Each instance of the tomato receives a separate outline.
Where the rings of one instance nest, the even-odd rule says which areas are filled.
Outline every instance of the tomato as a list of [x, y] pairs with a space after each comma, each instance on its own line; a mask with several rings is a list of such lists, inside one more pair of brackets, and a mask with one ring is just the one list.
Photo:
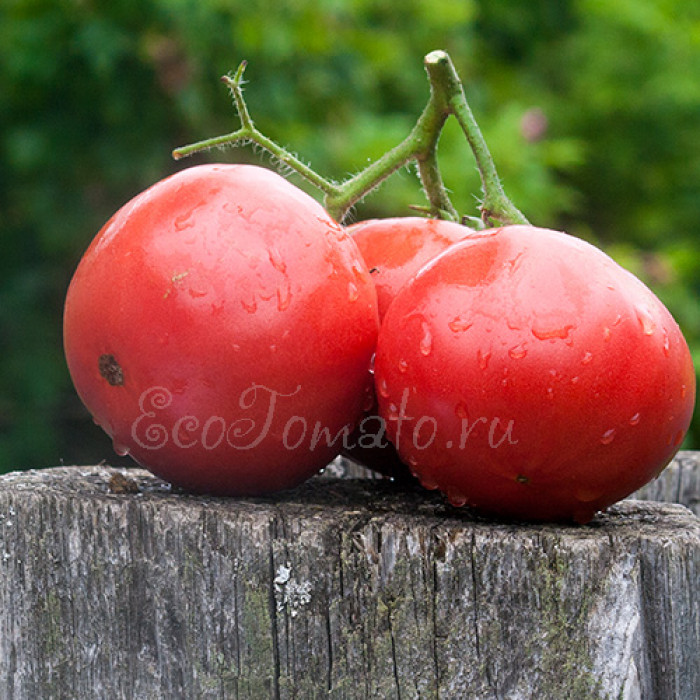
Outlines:
[[[452, 244], [470, 234], [472, 229], [447, 221], [414, 217], [365, 220], [348, 227], [347, 231], [351, 234], [372, 274], [377, 292], [380, 321], [400, 288], [425, 264]], [[399, 480], [412, 480], [411, 473], [398, 456], [392, 444], [387, 441], [382, 421], [376, 414], [376, 400], [371, 400], [372, 408], [368, 411], [359, 428], [347, 443], [348, 448], [343, 450], [344, 455], [381, 474]]]
[[472, 230], [459, 224], [443, 220], [414, 217], [400, 217], [396, 218], [366, 220], [347, 227], [372, 273], [377, 292], [380, 320], [384, 317], [391, 302], [401, 287], [424, 265], [452, 244], [470, 234]]
[[118, 211], [93, 241], [79, 265], [69, 287], [64, 311], [64, 344], [69, 369], [77, 391], [94, 418], [113, 439], [117, 453], [128, 453], [139, 463], [170, 482], [193, 491], [223, 494], [258, 494], [293, 487], [326, 465], [339, 451], [342, 440], [361, 416], [378, 329], [376, 294], [371, 276], [354, 242], [317, 202], [273, 172], [250, 165], [207, 165], [186, 169], [144, 191]]
[[636, 490], [659, 473], [677, 451], [689, 426], [695, 399], [695, 376], [688, 347], [672, 315], [645, 285], [596, 248], [567, 234], [526, 226], [513, 226], [471, 234], [423, 267], [396, 296], [381, 326], [374, 368], [380, 414], [386, 420], [388, 436], [425, 487], [440, 489], [454, 506], [468, 505], [491, 514], [518, 519], [587, 522], [598, 512]]

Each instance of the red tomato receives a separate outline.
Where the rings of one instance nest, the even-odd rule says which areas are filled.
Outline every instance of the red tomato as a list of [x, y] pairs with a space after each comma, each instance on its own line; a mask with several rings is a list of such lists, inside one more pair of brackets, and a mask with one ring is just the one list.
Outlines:
[[[472, 230], [461, 225], [447, 221], [414, 217], [365, 220], [346, 228], [351, 234], [372, 274], [377, 291], [380, 322], [399, 290], [421, 267], [452, 244], [468, 235]], [[343, 454], [366, 467], [386, 476], [399, 480], [413, 480], [410, 471], [398, 456], [392, 444], [388, 442], [381, 419], [376, 414], [376, 400], [372, 400], [372, 405], [359, 427], [347, 442], [348, 448], [343, 450]]]
[[378, 328], [375, 285], [353, 241], [314, 200], [273, 172], [249, 165], [209, 165], [190, 168], [162, 181], [130, 201], [107, 223], [84, 255], [71, 282], [65, 305], [64, 334], [67, 361], [76, 389], [97, 423], [113, 438], [116, 452], [126, 453], [164, 479], [191, 490], [223, 494], [255, 494], [293, 487], [326, 465], [340, 450], [342, 437], [361, 416]]
[[441, 220], [416, 217], [393, 218], [368, 220], [347, 227], [360, 250], [366, 263], [371, 270], [377, 291], [380, 320], [383, 318], [391, 302], [401, 287], [424, 265], [452, 244], [470, 234], [472, 230], [459, 224]]
[[427, 265], [399, 292], [383, 320], [375, 361], [375, 375], [380, 411], [399, 453], [426, 487], [441, 489], [454, 505], [467, 505], [498, 515], [522, 519], [588, 521], [598, 511], [628, 495], [658, 474], [678, 450], [691, 419], [695, 395], [695, 376], [687, 343], [669, 312], [647, 287], [598, 249], [567, 234], [524, 226], [514, 226], [477, 233], [454, 245]]

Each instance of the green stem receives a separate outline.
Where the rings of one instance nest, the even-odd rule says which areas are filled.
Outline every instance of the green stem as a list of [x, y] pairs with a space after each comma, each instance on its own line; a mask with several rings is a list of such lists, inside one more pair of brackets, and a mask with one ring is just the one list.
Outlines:
[[302, 176], [324, 194], [324, 205], [331, 216], [340, 222], [354, 205], [393, 173], [413, 160], [417, 162], [419, 175], [430, 205], [426, 210], [431, 216], [458, 221], [459, 216], [449, 198], [440, 173], [437, 160], [437, 145], [445, 122], [450, 115], [454, 115], [460, 123], [474, 154], [481, 174], [484, 197], [481, 207], [482, 220], [488, 225], [528, 222], [506, 196], [499, 179], [490, 153], [468, 105], [460, 80], [448, 55], [442, 51], [435, 51], [425, 56], [425, 65], [430, 83], [430, 97], [424, 110], [411, 132], [403, 141], [380, 158], [341, 184], [337, 184], [321, 176], [285, 149], [257, 130], [250, 116], [242, 92], [243, 78], [246, 62], [241, 63], [233, 77], [225, 76], [221, 78], [231, 92], [242, 126], [232, 133], [205, 140], [173, 151], [173, 156], [178, 159], [199, 151], [216, 147], [251, 142], [255, 143], [273, 155], [276, 159]]
[[527, 219], [513, 204], [506, 195], [495, 167], [491, 154], [469, 106], [460, 80], [449, 56], [443, 51], [433, 51], [425, 57], [425, 64], [433, 89], [440, 92], [446, 99], [449, 112], [455, 116], [468, 141], [477, 163], [481, 178], [484, 197], [481, 206], [482, 220], [488, 225], [528, 224]]
[[242, 78], [247, 62], [243, 61], [239, 66], [234, 76], [223, 76], [222, 80], [231, 91], [241, 124], [241, 128], [231, 133], [197, 142], [193, 144], [175, 149], [172, 153], [173, 157], [177, 160], [201, 151], [213, 148], [252, 142], [257, 144], [286, 166], [291, 168], [328, 196], [335, 196], [339, 188], [335, 183], [325, 179], [288, 151], [260, 132], [255, 126], [250, 116], [243, 96], [242, 89], [243, 82]]
[[331, 215], [338, 214], [341, 218], [351, 207], [379, 185], [394, 172], [413, 160], [417, 161], [422, 182], [430, 204], [429, 212], [433, 216], [452, 219], [456, 221], [459, 217], [446, 192], [436, 163], [436, 148], [439, 135], [447, 115], [443, 112], [432, 95], [423, 113], [409, 135], [397, 146], [346, 181], [339, 187], [336, 196], [326, 196], [325, 206]]

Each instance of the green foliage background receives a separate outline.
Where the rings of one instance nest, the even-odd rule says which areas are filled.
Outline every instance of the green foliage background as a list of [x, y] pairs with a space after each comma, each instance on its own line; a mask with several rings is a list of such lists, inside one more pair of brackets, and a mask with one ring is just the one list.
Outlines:
[[[0, 471], [73, 462], [117, 461], [107, 438], [94, 426], [73, 392], [62, 355], [61, 312], [67, 284], [83, 250], [109, 216], [138, 191], [176, 170], [204, 160], [267, 162], [249, 149], [222, 152], [175, 164], [169, 154], [174, 147], [236, 128], [234, 113], [219, 77], [247, 58], [247, 96], [254, 120], [264, 133], [290, 146], [321, 173], [340, 180], [404, 138], [425, 104], [428, 88], [422, 66], [423, 55], [440, 47], [452, 56], [512, 200], [536, 224], [567, 230], [595, 242], [647, 282], [676, 315], [700, 367], [700, 5], [682, 0], [469, 0], [438, 2], [430, 0], [210, 0], [2, 0], [0, 14]], [[463, 137], [451, 123], [440, 140], [440, 163], [457, 208], [473, 216], [480, 183]], [[355, 218], [409, 214], [408, 205], [424, 203], [414, 172], [404, 169], [355, 209]], [[685, 447], [700, 447], [700, 424], [697, 417]]]

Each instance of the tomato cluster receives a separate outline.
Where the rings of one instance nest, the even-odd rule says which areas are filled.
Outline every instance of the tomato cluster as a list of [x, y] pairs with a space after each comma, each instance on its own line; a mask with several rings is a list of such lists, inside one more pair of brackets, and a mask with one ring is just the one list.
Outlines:
[[222, 494], [258, 494], [294, 487], [342, 452], [388, 476], [416, 478], [428, 489], [440, 489], [455, 506], [467, 505], [502, 517], [583, 522], [656, 476], [678, 449], [690, 423], [695, 397], [695, 376], [688, 347], [674, 319], [648, 288], [595, 247], [565, 234], [524, 225], [477, 231], [449, 222], [417, 218], [368, 221], [343, 229], [314, 200], [268, 169], [244, 165], [210, 165], [186, 169], [145, 191], [123, 207], [98, 234], [78, 266], [67, 295], [64, 320], [65, 352], [76, 389], [97, 423], [113, 438], [115, 448], [169, 481], [194, 491]]

